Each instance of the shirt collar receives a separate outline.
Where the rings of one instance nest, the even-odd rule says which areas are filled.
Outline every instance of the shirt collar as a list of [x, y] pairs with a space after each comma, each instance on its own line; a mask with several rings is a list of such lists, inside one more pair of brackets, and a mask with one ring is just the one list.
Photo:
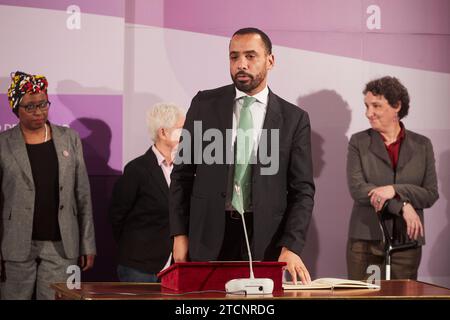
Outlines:
[[[400, 121], [399, 125], [400, 123], [401, 130], [398, 135], [396, 139], [392, 144], [397, 144], [402, 142], [402, 141], [405, 137], [405, 129], [404, 124]], [[380, 134], [384, 142], [386, 140], [383, 135]]]
[[[253, 97], [257, 99], [257, 101], [265, 105], [267, 105], [269, 90], [267, 85], [266, 84], [265, 88], [258, 93], [252, 96]], [[249, 96], [245, 92], [241, 91], [235, 87], [236, 93], [235, 100], [237, 100], [245, 96]]]
[[159, 166], [166, 165], [166, 162], [164, 157], [156, 147], [154, 144], [152, 147], [152, 151], [153, 151], [157, 159], [158, 164]]
[[404, 125], [400, 120], [400, 124], [401, 130], [399, 134], [398, 139], [400, 141], [404, 139], [405, 137], [405, 129]]

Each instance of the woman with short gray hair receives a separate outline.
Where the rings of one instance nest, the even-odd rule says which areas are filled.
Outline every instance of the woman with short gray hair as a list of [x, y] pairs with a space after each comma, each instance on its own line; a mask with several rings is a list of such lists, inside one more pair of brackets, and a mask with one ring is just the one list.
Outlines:
[[109, 215], [113, 230], [113, 235], [118, 244], [118, 276], [120, 281], [129, 282], [158, 282], [157, 273], [170, 263], [172, 244], [169, 232], [169, 225], [168, 198], [171, 172], [173, 167], [173, 160], [178, 144], [185, 117], [183, 110], [175, 104], [167, 103], [158, 103], [147, 112], [146, 120], [150, 137], [154, 144], [149, 148], [145, 154], [129, 162], [125, 167], [124, 172], [115, 185]]

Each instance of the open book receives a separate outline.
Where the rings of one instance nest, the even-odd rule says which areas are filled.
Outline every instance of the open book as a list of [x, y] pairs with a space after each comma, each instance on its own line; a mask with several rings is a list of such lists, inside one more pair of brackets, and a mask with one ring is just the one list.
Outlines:
[[343, 289], [347, 288], [360, 289], [378, 289], [381, 287], [378, 285], [362, 281], [351, 280], [334, 278], [320, 278], [313, 281], [309, 284], [304, 286], [299, 280], [295, 286], [292, 281], [284, 282], [283, 287], [284, 290], [300, 290], [323, 289], [339, 289], [343, 288]]

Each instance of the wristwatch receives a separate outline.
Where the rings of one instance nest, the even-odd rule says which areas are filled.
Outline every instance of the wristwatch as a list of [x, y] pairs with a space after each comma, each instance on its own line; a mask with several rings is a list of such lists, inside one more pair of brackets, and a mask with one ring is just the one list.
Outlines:
[[403, 213], [403, 210], [405, 206], [410, 202], [407, 201], [403, 201], [401, 212]]

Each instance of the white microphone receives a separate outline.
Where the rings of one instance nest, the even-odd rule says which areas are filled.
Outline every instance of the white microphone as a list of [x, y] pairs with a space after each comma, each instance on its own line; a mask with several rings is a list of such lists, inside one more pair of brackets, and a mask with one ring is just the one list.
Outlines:
[[245, 221], [244, 214], [239, 213], [241, 214], [244, 231], [247, 249], [249, 257], [250, 277], [248, 278], [233, 279], [228, 281], [225, 285], [226, 293], [235, 293], [244, 291], [247, 294], [272, 294], [273, 290], [274, 284], [273, 280], [268, 278], [255, 278], [253, 272], [252, 257], [248, 239]]

